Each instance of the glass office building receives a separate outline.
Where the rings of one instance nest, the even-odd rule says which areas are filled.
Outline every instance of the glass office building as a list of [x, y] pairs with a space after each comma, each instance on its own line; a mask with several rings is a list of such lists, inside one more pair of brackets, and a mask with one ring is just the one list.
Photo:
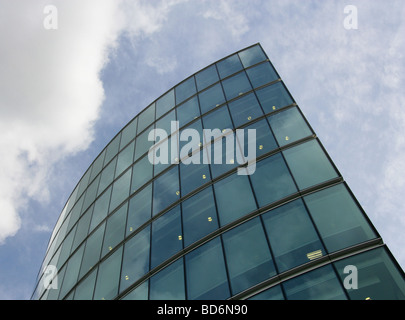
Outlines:
[[[52, 234], [32, 299], [164, 299], [215, 300], [232, 299], [405, 299], [404, 273], [369, 220], [303, 115], [260, 45], [256, 44], [224, 58], [189, 77], [154, 101], [125, 126], [97, 157], [74, 189], [63, 210]], [[169, 149], [167, 163], [151, 164], [149, 150], [156, 142], [147, 138], [154, 128], [164, 129], [168, 136], [157, 141]], [[214, 153], [215, 146], [224, 146], [220, 161], [203, 161], [205, 156]], [[200, 140], [180, 138], [187, 128], [199, 133]], [[255, 129], [256, 137], [234, 134], [238, 129]], [[206, 132], [202, 129], [219, 129], [222, 134], [204, 139]], [[249, 146], [255, 151], [255, 162], [247, 156]], [[232, 137], [233, 148], [225, 148], [228, 137]], [[174, 121], [178, 122], [178, 131], [172, 129]], [[191, 157], [195, 162], [187, 164]]]

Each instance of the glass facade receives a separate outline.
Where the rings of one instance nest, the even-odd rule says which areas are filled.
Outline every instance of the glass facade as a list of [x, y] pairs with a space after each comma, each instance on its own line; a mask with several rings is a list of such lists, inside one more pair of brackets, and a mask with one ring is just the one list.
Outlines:
[[[288, 299], [405, 299], [404, 274], [359, 205], [259, 44], [255, 44], [231, 55], [194, 74], [161, 96], [130, 121], [103, 150], [80, 180], [67, 202], [54, 228], [32, 299], [105, 299], [195, 300], [252, 299], [279, 300]], [[152, 165], [149, 151], [155, 142], [150, 139], [152, 129], [163, 129], [169, 134], [156, 142], [168, 146], [168, 161]], [[359, 275], [358, 288], [347, 286], [345, 269], [347, 265], [356, 266]], [[221, 146], [225, 146], [219, 162], [205, 160]], [[255, 129], [256, 137], [234, 134], [242, 130]], [[219, 130], [220, 135], [206, 138], [204, 129]], [[249, 149], [253, 147], [256, 156], [255, 161], [246, 163]], [[199, 140], [185, 134], [188, 128], [199, 132]], [[172, 121], [178, 121], [179, 131], [172, 131]], [[50, 274], [47, 266], [54, 266], [56, 271]], [[180, 158], [172, 151], [181, 149]]]

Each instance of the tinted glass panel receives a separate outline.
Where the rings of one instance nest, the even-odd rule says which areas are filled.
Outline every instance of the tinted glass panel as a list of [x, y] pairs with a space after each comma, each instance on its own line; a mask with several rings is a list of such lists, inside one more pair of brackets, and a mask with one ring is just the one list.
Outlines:
[[122, 298], [122, 300], [147, 300], [148, 298], [148, 286], [149, 282], [148, 280], [138, 286], [129, 293]]
[[255, 119], [263, 115], [263, 112], [257, 100], [255, 95], [252, 93], [238, 99], [234, 101], [229, 104], [229, 109], [231, 113], [235, 126], [238, 127]]
[[212, 84], [218, 81], [219, 81], [218, 73], [217, 72], [216, 67], [217, 66], [213, 65], [212, 66], [207, 68], [196, 74], [196, 76], [195, 76], [198, 89], [200, 91], [206, 88]]
[[123, 129], [121, 138], [120, 149], [124, 148], [131, 140], [135, 138], [136, 134], [137, 128], [138, 117], [134, 119]]
[[340, 185], [332, 187], [304, 197], [307, 206], [328, 251], [331, 252], [345, 248], [371, 239], [376, 236], [374, 232], [364, 217], [360, 209], [354, 201], [344, 185]]
[[219, 83], [214, 86], [200, 93], [199, 96], [200, 105], [202, 114], [203, 114], [225, 102], [225, 98], [223, 93], [221, 84]]
[[138, 134], [141, 132], [151, 124], [155, 119], [155, 104], [152, 104], [152, 105], [148, 107], [139, 115], [138, 120]]
[[112, 187], [109, 187], [106, 192], [101, 195], [97, 200], [94, 205], [93, 214], [90, 226], [90, 231], [94, 229], [107, 215], [108, 214], [109, 204]]
[[150, 300], [184, 300], [185, 298], [184, 276], [183, 259], [179, 259], [155, 275], [150, 279]]
[[221, 300], [226, 299], [230, 296], [226, 273], [222, 247], [219, 238], [216, 238], [191, 252], [185, 256], [186, 266], [186, 272], [188, 299], [193, 300]]
[[180, 84], [175, 88], [176, 94], [176, 104], [178, 104], [182, 102], [196, 93], [196, 88], [195, 84], [194, 77], [191, 77]]
[[75, 291], [74, 300], [92, 300], [96, 278], [97, 273], [97, 269], [95, 269], [90, 275], [79, 284]]
[[129, 204], [126, 235], [128, 235], [132, 232], [139, 228], [140, 226], [151, 218], [152, 196], [152, 185], [150, 184], [130, 199]]
[[115, 157], [114, 160], [109, 163], [103, 170], [101, 174], [100, 182], [99, 184], [97, 196], [99, 196], [105, 189], [105, 188], [111, 184], [114, 178], [115, 169], [116, 165], [117, 157]]
[[105, 159], [104, 160], [104, 164], [107, 164], [118, 152], [120, 144], [121, 134], [122, 133], [118, 134], [108, 146], [106, 149]]
[[174, 91], [175, 90], [171, 90], [159, 99], [156, 103], [156, 116], [157, 120], [159, 118], [168, 111], [173, 108], [175, 104]]
[[249, 91], [252, 89], [249, 81], [247, 77], [245, 72], [240, 72], [240, 73], [234, 76], [223, 81], [223, 85], [225, 93], [227, 100], [229, 100]]
[[77, 281], [80, 267], [80, 264], [82, 259], [84, 248], [84, 246], [81, 246], [70, 258], [68, 262], [68, 263], [59, 296], [59, 299], [63, 299], [64, 296], [70, 291]]
[[105, 227], [105, 223], [104, 223], [87, 239], [84, 253], [81, 267], [79, 276], [81, 277], [93, 268], [94, 265], [98, 262], [100, 258], [100, 254], [102, 246]]
[[187, 164], [180, 163], [181, 188], [181, 191], [183, 196], [194, 190], [199, 187], [208, 182], [211, 178], [209, 169], [208, 165], [204, 164], [194, 164], [192, 163], [187, 165]]
[[217, 63], [217, 66], [219, 74], [222, 79], [236, 72], [241, 70], [243, 67], [237, 54], [235, 54]]
[[271, 63], [266, 62], [251, 68], [246, 70], [246, 71], [251, 82], [253, 87], [256, 88], [263, 85], [276, 80], [278, 79], [278, 76], [275, 71], [270, 64]]
[[102, 254], [103, 255], [107, 253], [113, 249], [118, 243], [124, 239], [126, 218], [127, 216], [128, 203], [126, 203], [120, 208], [112, 215], [107, 219], [103, 245]]
[[151, 140], [151, 141], [148, 140], [149, 136], [149, 134], [154, 128], [154, 124], [147, 129], [140, 135], [137, 137], [136, 142], [135, 154], [134, 161], [138, 159], [143, 155], [148, 152], [150, 148], [154, 145], [154, 136], [152, 133]]
[[117, 180], [114, 183], [112, 189], [111, 199], [109, 211], [111, 212], [121, 203], [129, 196], [130, 185], [131, 181], [131, 176], [132, 170], [130, 169], [122, 176]]
[[136, 163], [134, 164], [133, 169], [132, 180], [131, 189], [131, 193], [137, 191], [138, 189], [152, 178], [153, 170], [153, 164], [151, 164], [148, 158], [148, 155], [146, 155]]
[[171, 204], [180, 198], [179, 178], [178, 171], [178, 166], [176, 166], [171, 169], [156, 179], [153, 183], [153, 215], [163, 210]]
[[132, 143], [119, 153], [116, 167], [116, 171], [115, 175], [116, 177], [118, 176], [133, 163], [134, 152], [135, 142], [132, 142]]
[[321, 243], [302, 201], [301, 199], [295, 201], [273, 210], [267, 213], [262, 216], [275, 259], [279, 272], [283, 272], [289, 269], [308, 262], [325, 255], [325, 251]]
[[[101, 170], [103, 166], [106, 150], [104, 150], [96, 159], [92, 165], [90, 178], [89, 181], [92, 181], [97, 175]], [[110, 152], [109, 156], [110, 160], [115, 154], [113, 154], [115, 150], [116, 142], [114, 145], [114, 141], [112, 141], [106, 149], [112, 149], [112, 152]]]
[[179, 122], [179, 127], [181, 128], [182, 127], [189, 122], [199, 117], [200, 113], [199, 109], [198, 98], [194, 97], [187, 101], [183, 104], [177, 107], [177, 118]]
[[225, 252], [232, 291], [233, 294], [238, 293], [254, 285], [255, 285], [276, 274], [274, 266], [268, 245], [262, 225], [259, 218], [255, 218], [234, 229], [223, 234]]
[[248, 299], [251, 300], [284, 300], [284, 296], [282, 292], [281, 287], [282, 286], [278, 285], [274, 287], [273, 287], [262, 292]]
[[239, 51], [239, 55], [242, 62], [245, 68], [246, 68], [267, 59], [266, 56], [260, 46], [257, 45], [240, 52]]
[[256, 91], [259, 101], [265, 113], [269, 113], [278, 109], [285, 106], [289, 105], [293, 103], [292, 99], [283, 85], [282, 82], [279, 82]]

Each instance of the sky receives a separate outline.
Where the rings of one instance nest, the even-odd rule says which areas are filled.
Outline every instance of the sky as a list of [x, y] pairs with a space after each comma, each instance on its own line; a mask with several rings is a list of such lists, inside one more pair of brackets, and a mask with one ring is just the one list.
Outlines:
[[405, 2], [401, 0], [220, 0], [0, 0], [0, 300], [30, 299], [35, 283], [54, 225], [71, 192], [93, 160], [118, 131], [146, 106], [183, 79], [221, 58], [259, 41], [291, 93], [368, 216], [399, 263], [405, 270], [405, 200], [405, 90]]

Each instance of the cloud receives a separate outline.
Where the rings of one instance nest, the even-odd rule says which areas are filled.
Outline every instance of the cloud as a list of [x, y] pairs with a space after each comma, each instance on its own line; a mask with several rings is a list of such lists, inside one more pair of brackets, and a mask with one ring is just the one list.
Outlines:
[[[32, 1], [28, 0], [15, 1], [5, 0], [0, 3], [0, 42], [2, 46], [0, 53], [1, 68], [0, 77], [0, 127], [2, 131], [0, 138], [0, 243], [17, 232], [21, 224], [19, 212], [27, 203], [27, 198], [43, 201], [49, 200], [48, 175], [53, 165], [66, 156], [87, 148], [93, 139], [93, 126], [98, 117], [100, 107], [104, 99], [103, 86], [98, 75], [108, 60], [109, 50], [115, 46], [118, 33], [121, 28], [118, 7], [119, 1], [113, 0]], [[57, 9], [59, 27], [55, 30], [46, 30], [42, 24], [47, 15], [43, 12], [45, 5], [53, 4]]]

